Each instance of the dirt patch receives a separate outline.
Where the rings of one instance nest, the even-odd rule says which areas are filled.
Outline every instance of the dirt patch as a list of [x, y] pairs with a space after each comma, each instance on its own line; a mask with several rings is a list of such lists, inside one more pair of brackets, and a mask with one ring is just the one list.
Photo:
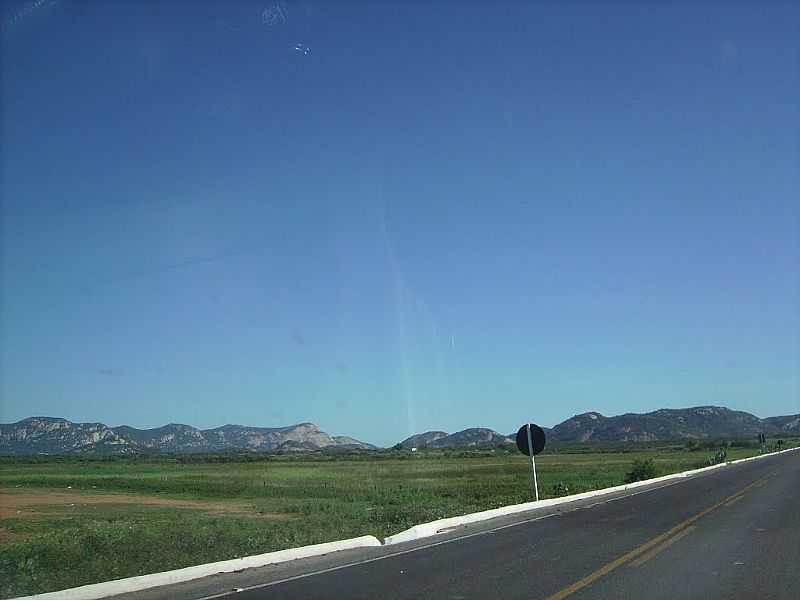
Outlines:
[[20, 535], [10, 532], [0, 527], [0, 543], [10, 542], [17, 539], [21, 537]]
[[[291, 515], [280, 513], [261, 513], [252, 505], [239, 502], [188, 500], [171, 499], [154, 496], [117, 493], [89, 493], [78, 490], [27, 490], [0, 488], [0, 519], [11, 518], [37, 518], [52, 513], [49, 509], [56, 508], [71, 508], [92, 505], [126, 505], [201, 510], [213, 516], [227, 515], [260, 518], [282, 519], [291, 518]], [[39, 512], [43, 508], [48, 509], [47, 513]]]

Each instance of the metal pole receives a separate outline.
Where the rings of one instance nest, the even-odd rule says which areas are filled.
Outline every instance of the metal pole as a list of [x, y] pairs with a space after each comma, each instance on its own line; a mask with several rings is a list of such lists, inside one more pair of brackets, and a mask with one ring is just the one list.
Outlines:
[[532, 474], [532, 485], [534, 493], [535, 499], [537, 501], [539, 500], [538, 487], [533, 449], [532, 438], [530, 428], [530, 423], [526, 424], [528, 448], [530, 454]]

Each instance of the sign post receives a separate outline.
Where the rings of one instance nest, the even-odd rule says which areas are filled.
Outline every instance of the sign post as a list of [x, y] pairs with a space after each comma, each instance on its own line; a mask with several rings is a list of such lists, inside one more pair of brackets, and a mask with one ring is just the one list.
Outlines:
[[535, 501], [539, 500], [538, 486], [534, 456], [539, 453], [544, 449], [546, 441], [544, 431], [537, 425], [531, 423], [527, 423], [518, 430], [516, 438], [517, 448], [524, 454], [530, 457], [531, 465], [532, 490]]
[[[537, 478], [536, 475], [536, 471], [534, 454], [531, 451], [530, 456], [532, 475], [532, 482], [535, 499], [537, 502], [539, 499]], [[530, 424], [526, 424], [527, 438], [528, 447], [532, 449], [533, 445], [531, 435]]]

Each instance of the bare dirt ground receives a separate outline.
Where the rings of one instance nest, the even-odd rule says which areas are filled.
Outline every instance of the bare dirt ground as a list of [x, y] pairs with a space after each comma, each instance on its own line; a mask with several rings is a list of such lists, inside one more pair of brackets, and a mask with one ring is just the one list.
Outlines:
[[96, 505], [130, 505], [135, 506], [201, 510], [211, 515], [217, 516], [228, 515], [261, 518], [284, 519], [291, 516], [280, 513], [259, 513], [254, 506], [238, 502], [201, 501], [164, 498], [156, 496], [116, 493], [89, 493], [79, 490], [22, 490], [14, 488], [0, 488], [0, 519], [13, 518], [35, 518], [53, 514], [53, 509], [73, 509], [77, 507]]

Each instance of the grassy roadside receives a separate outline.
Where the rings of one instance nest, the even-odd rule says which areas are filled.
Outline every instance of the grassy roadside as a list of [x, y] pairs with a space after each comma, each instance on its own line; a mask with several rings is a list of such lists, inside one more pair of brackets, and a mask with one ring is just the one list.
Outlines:
[[[0, 597], [7, 598], [298, 546], [367, 534], [384, 537], [418, 523], [529, 500], [529, 466], [523, 455], [484, 451], [455, 456], [451, 453], [384, 454], [357, 458], [301, 457], [225, 462], [195, 462], [166, 457], [143, 460], [53, 460], [41, 462], [5, 459], [0, 462]], [[642, 446], [620, 450], [589, 452], [584, 448], [566, 448], [539, 456], [536, 463], [543, 497], [576, 493], [621, 484], [635, 461], [653, 460], [657, 476], [701, 466], [714, 452], [688, 450], [682, 446]], [[757, 454], [755, 448], [730, 448], [727, 461]]]

